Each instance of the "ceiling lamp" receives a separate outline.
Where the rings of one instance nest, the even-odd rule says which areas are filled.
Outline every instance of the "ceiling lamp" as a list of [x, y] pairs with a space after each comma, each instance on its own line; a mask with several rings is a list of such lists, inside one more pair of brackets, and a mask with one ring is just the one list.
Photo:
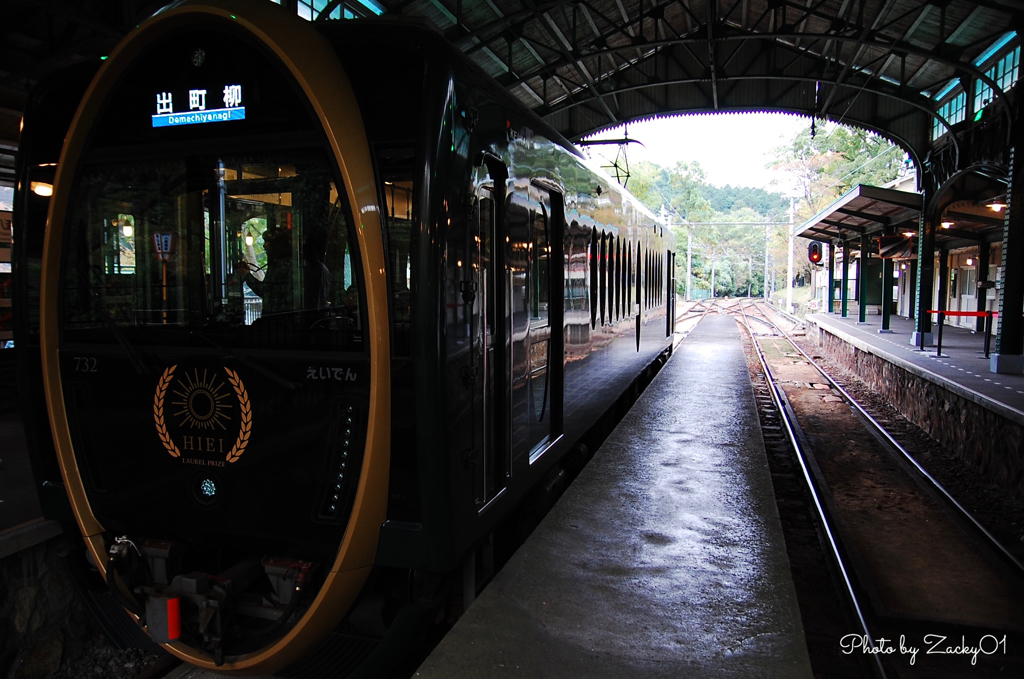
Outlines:
[[954, 221], [945, 221], [941, 222], [941, 227], [945, 229], [949, 229], [950, 228], [954, 225]]
[[1007, 207], [1007, 203], [1000, 200], [992, 200], [986, 204], [986, 207], [996, 212], [1001, 212]]
[[30, 182], [30, 190], [37, 195], [44, 197], [50, 197], [53, 193], [53, 188], [52, 184], [41, 182]]
[[915, 237], [916, 233], [912, 231], [907, 231], [903, 232], [904, 237], [910, 238]]

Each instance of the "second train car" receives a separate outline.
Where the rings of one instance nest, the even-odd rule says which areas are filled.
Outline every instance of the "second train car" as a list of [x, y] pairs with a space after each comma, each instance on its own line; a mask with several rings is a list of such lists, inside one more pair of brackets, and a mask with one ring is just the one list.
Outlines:
[[74, 526], [107, 589], [107, 616], [136, 624], [178, 658], [230, 673], [343, 674], [392, 662], [422, 620], [435, 611], [454, 572], [470, 599], [487, 573], [489, 539], [499, 522], [547, 477], [636, 379], [671, 348], [674, 240], [650, 212], [432, 30], [388, 20], [308, 23], [267, 2], [213, 0], [174, 4], [141, 24], [101, 63], [82, 65], [37, 87], [25, 114], [16, 193], [17, 346], [35, 468], [47, 514]]

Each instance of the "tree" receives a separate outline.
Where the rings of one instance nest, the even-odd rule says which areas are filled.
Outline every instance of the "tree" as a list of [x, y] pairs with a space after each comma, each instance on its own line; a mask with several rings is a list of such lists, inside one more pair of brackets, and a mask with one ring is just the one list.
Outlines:
[[851, 188], [859, 184], [880, 185], [895, 179], [904, 163], [905, 155], [899, 147], [873, 132], [832, 123], [828, 123], [813, 137], [809, 128], [797, 134], [789, 145], [777, 148], [769, 166], [788, 173], [799, 196], [796, 213], [798, 223], [810, 218]]

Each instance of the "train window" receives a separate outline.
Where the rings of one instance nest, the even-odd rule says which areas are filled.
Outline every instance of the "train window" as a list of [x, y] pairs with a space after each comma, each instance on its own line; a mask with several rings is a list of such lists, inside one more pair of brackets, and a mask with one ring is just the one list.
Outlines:
[[646, 249], [645, 254], [645, 305], [648, 310], [651, 306], [651, 286], [652, 278], [651, 255], [650, 251]]
[[614, 284], [614, 269], [613, 252], [614, 244], [612, 234], [606, 234], [604, 238], [605, 256], [605, 284], [603, 288], [604, 300], [604, 307], [606, 323], [611, 324], [613, 320]]
[[630, 267], [633, 263], [633, 248], [628, 240], [624, 244], [626, 247], [626, 255], [623, 261], [623, 315], [629, 315], [633, 313], [633, 307], [629, 305], [633, 299], [633, 291], [630, 287], [633, 283], [633, 272]]
[[636, 260], [634, 264], [636, 267], [636, 284], [637, 306], [643, 305], [643, 295], [640, 287], [640, 283], [643, 278], [643, 256], [640, 249], [640, 244], [637, 242]]
[[664, 260], [659, 260], [658, 266], [659, 268], [658, 292], [659, 304], [663, 304], [665, 301], [664, 289], [665, 281], [665, 271]]
[[390, 145], [376, 145], [374, 149], [378, 175], [379, 187], [382, 192], [382, 202], [385, 208], [384, 225], [392, 325], [392, 355], [398, 357], [409, 357], [412, 351], [412, 326], [413, 282], [415, 274], [415, 240], [413, 236], [413, 225], [416, 218], [415, 202], [414, 169], [416, 165], [416, 149], [414, 145], [401, 143]]
[[207, 345], [354, 350], [362, 348], [361, 277], [346, 197], [337, 191], [330, 166], [321, 153], [311, 151], [212, 157], [197, 157], [86, 166], [77, 187], [66, 237], [64, 268], [63, 325], [70, 341], [109, 341], [112, 327], [131, 334], [131, 340], [144, 343], [189, 342], [198, 335]]
[[619, 272], [618, 251], [618, 239], [613, 234], [610, 238], [610, 270], [609, 293], [610, 300], [609, 307], [609, 317], [611, 322], [618, 321], [618, 276]]
[[607, 268], [608, 246], [608, 239], [603, 233], [600, 239], [600, 248], [599, 267], [600, 283], [599, 287], [600, 291], [600, 321], [603, 326], [606, 322], [606, 312], [608, 295], [607, 292]]
[[383, 181], [386, 205], [385, 225], [387, 236], [389, 274], [391, 286], [391, 308], [394, 333], [394, 344], [392, 348], [395, 355], [407, 355], [411, 353], [411, 295], [413, 275], [412, 238], [412, 181], [385, 181]]
[[590, 267], [590, 299], [591, 321], [592, 329], [596, 328], [597, 321], [598, 299], [598, 283], [599, 279], [598, 272], [599, 262], [600, 258], [597, 241], [597, 229], [591, 230], [591, 239], [589, 259]]
[[632, 253], [632, 246], [627, 240], [625, 244], [625, 257], [624, 266], [625, 270], [624, 281], [625, 307], [625, 314], [632, 315], [632, 264], [633, 260]]
[[531, 267], [532, 271], [531, 283], [532, 291], [532, 318], [542, 323], [548, 320], [550, 300], [550, 283], [549, 274], [550, 248], [549, 218], [545, 206], [541, 205], [533, 214], [533, 231]]
[[616, 320], [621, 319], [622, 315], [622, 240], [618, 236], [615, 240], [615, 316]]

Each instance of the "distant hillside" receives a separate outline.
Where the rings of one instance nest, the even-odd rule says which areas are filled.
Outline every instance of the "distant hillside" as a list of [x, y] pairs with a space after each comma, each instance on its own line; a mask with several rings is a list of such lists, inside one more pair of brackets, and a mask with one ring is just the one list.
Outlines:
[[769, 192], [761, 188], [724, 186], [720, 187], [706, 185], [701, 189], [702, 195], [706, 198], [713, 210], [720, 213], [726, 213], [744, 208], [749, 208], [762, 215], [775, 214], [788, 210], [789, 201], [779, 193]]

